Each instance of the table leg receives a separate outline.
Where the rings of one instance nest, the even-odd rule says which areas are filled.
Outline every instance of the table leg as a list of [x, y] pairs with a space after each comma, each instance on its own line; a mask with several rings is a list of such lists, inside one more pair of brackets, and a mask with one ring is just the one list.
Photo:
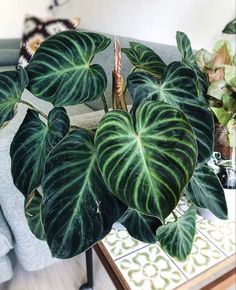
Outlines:
[[82, 290], [93, 290], [93, 264], [92, 247], [85, 252], [86, 258], [86, 266], [87, 278], [87, 282], [80, 287], [79, 289]]

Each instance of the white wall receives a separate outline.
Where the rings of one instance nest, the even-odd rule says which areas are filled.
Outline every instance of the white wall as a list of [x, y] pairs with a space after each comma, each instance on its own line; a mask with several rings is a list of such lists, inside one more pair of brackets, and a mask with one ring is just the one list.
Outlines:
[[[214, 41], [222, 36], [221, 31], [227, 22], [231, 21], [235, 16], [235, 0], [71, 0], [68, 4], [57, 10], [56, 14], [60, 16], [81, 16], [82, 20], [81, 27], [98, 31], [110, 33], [163, 43], [175, 44], [175, 36], [176, 30], [184, 31], [191, 38], [193, 48], [204, 47], [210, 49]], [[47, 8], [51, 0], [0, 0], [0, 38], [5, 37], [17, 37], [21, 36], [22, 26], [24, 14], [28, 13], [40, 15], [51, 15]]]

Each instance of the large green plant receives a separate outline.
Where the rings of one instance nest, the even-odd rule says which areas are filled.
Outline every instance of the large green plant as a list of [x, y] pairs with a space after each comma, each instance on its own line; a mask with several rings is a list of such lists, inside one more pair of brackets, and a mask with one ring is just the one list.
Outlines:
[[[207, 104], [205, 79], [195, 62], [189, 40], [185, 34], [177, 32], [177, 41], [183, 60], [166, 65], [155, 52], [143, 45], [133, 42], [123, 51], [135, 66], [126, 83], [133, 99], [133, 106], [131, 112], [125, 110], [125, 102], [119, 100], [124, 109], [111, 110], [104, 115], [95, 133], [90, 130], [71, 126], [66, 111], [62, 106], [79, 104], [101, 97], [105, 103], [104, 93], [107, 83], [105, 71], [100, 65], [92, 63], [94, 56], [109, 46], [111, 40], [99, 34], [68, 31], [49, 38], [41, 45], [25, 71], [21, 68], [15, 71], [0, 74], [0, 126], [6, 125], [14, 116], [19, 103], [28, 104], [20, 97], [25, 86], [37, 97], [52, 103], [54, 107], [48, 116], [36, 109], [31, 105], [11, 144], [12, 175], [15, 184], [25, 197], [25, 212], [31, 229], [38, 238], [46, 240], [54, 256], [61, 258], [69, 258], [84, 251], [106, 236], [111, 229], [114, 222], [120, 221], [134, 238], [146, 242], [155, 243], [159, 241], [162, 248], [177, 259], [184, 260], [190, 254], [196, 227], [196, 206], [208, 208], [217, 216], [223, 219], [227, 218], [227, 210], [223, 190], [217, 177], [207, 164], [213, 152], [213, 118]], [[183, 192], [187, 193], [191, 206], [181, 217], [177, 217], [174, 211]], [[114, 71], [115, 80], [121, 80], [118, 71]], [[124, 98], [121, 86], [116, 96]], [[174, 215], [175, 222], [168, 222], [170, 213]]]

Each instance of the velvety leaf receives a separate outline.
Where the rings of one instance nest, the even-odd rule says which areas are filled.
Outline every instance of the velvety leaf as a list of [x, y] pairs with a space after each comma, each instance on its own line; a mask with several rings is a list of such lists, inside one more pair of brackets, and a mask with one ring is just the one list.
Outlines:
[[129, 207], [137, 210], [144, 214], [155, 216], [163, 221], [175, 207], [180, 197], [181, 191], [190, 178], [195, 166], [197, 150], [196, 149], [195, 137], [188, 121], [184, 114], [179, 110], [163, 102], [153, 101], [143, 102], [138, 108], [135, 115], [135, 122], [131, 115], [127, 112], [119, 110], [112, 111], [106, 114], [101, 121], [96, 132], [95, 145], [97, 152], [99, 166], [104, 180], [108, 187], [114, 195], [120, 199]]
[[70, 126], [67, 114], [64, 108], [55, 108], [49, 113], [48, 120], [48, 125], [46, 126], [40, 119], [38, 115], [35, 111], [29, 109], [23, 122], [15, 135], [10, 148], [10, 153], [12, 164], [11, 168], [14, 184], [24, 195], [26, 197], [40, 185], [44, 167], [45, 160], [47, 155], [54, 146], [68, 133]]
[[103, 181], [97, 165], [96, 154], [94, 146], [94, 134], [84, 129], [76, 129], [68, 134], [49, 154], [45, 166], [42, 184], [44, 196], [42, 207], [43, 220], [48, 243], [53, 256], [60, 258], [69, 258], [81, 253], [89, 248], [108, 234], [112, 227], [113, 223], [117, 221], [125, 211], [127, 207], [112, 195], [108, 190]]
[[194, 238], [196, 230], [196, 209], [193, 207], [191, 207], [180, 217], [176, 221], [171, 223], [167, 223], [166, 225], [162, 226], [157, 229], [156, 236], [163, 250], [167, 252], [171, 256], [175, 258], [180, 261], [185, 261], [187, 257], [191, 252]]
[[228, 121], [230, 120], [232, 116], [231, 116], [230, 112], [223, 108], [221, 108], [211, 107], [211, 109], [214, 113], [220, 124], [224, 125], [223, 126], [227, 125]]
[[30, 63], [26, 68], [30, 78], [29, 89], [33, 94], [39, 98], [50, 102], [57, 106], [73, 105], [93, 100], [101, 96], [105, 91], [107, 83], [107, 78], [104, 70], [100, 65], [91, 63], [95, 55], [108, 47], [111, 41], [104, 36], [93, 33], [79, 32], [71, 30], [59, 33], [49, 38], [40, 45]]
[[215, 81], [210, 84], [208, 88], [207, 94], [221, 101], [223, 94], [225, 94], [229, 91], [228, 90], [226, 86], [226, 81], [222, 79]]
[[189, 39], [185, 33], [177, 31], [176, 38], [178, 48], [182, 56], [182, 60], [188, 65], [190, 66], [190, 67], [195, 73], [196, 84], [195, 84], [197, 91], [197, 95], [202, 105], [207, 106], [208, 102], [207, 101], [206, 94], [208, 85], [206, 76], [204, 75], [198, 66], [195, 60], [191, 46], [190, 40]]
[[226, 25], [222, 32], [226, 34], [236, 34], [236, 18], [234, 19]]
[[142, 70], [147, 71], [159, 77], [161, 76], [166, 65], [162, 59], [151, 49], [144, 45], [136, 42], [130, 42], [130, 48], [124, 48], [123, 47], [122, 52], [126, 54], [126, 55], [134, 66], [134, 67]]
[[226, 65], [224, 69], [225, 73], [225, 79], [228, 85], [233, 86], [231, 87], [236, 87], [236, 66], [232, 66]]
[[176, 36], [177, 46], [182, 56], [183, 61], [189, 64], [193, 64], [195, 63], [195, 59], [193, 53], [190, 41], [186, 34], [180, 31], [177, 31]]
[[45, 234], [44, 227], [42, 222], [41, 211], [42, 195], [36, 190], [35, 189], [25, 200], [25, 215], [27, 219], [29, 227], [32, 232], [37, 238], [41, 240], [45, 240], [46, 239]]
[[1, 72], [0, 75], [0, 128], [6, 125], [14, 116], [16, 112], [17, 108], [17, 106], [21, 98], [21, 96], [24, 90], [28, 83], [28, 77], [24, 69], [22, 68], [17, 69], [19, 70]]
[[194, 204], [202, 208], [207, 208], [216, 216], [221, 219], [227, 219], [227, 207], [225, 198], [224, 191], [220, 182], [220, 181], [214, 172], [212, 168], [207, 165], [198, 165], [195, 170], [193, 175], [190, 181], [185, 190], [185, 192]]
[[213, 151], [213, 117], [209, 109], [202, 106], [196, 94], [196, 91], [194, 77], [194, 71], [186, 64], [179, 62], [174, 62], [166, 67], [166, 69], [159, 83], [151, 74], [141, 72], [133, 72], [128, 78], [128, 88], [132, 96], [134, 104], [134, 109], [144, 100], [157, 100], [164, 101], [182, 110], [188, 118], [190, 123], [193, 128], [196, 135], [198, 146], [199, 155], [198, 156], [198, 162], [206, 162], [211, 158]]
[[140, 241], [147, 243], [156, 243], [156, 231], [158, 227], [162, 225], [162, 224], [158, 218], [151, 216], [145, 215], [133, 209], [129, 208], [121, 218], [119, 221], [127, 230], [131, 236]]

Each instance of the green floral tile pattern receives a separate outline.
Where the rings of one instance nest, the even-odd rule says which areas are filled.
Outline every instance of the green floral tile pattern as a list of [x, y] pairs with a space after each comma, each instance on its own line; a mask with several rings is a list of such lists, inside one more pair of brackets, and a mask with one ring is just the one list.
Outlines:
[[209, 240], [204, 237], [201, 233], [197, 232], [195, 237], [191, 254], [185, 262], [179, 262], [175, 260], [172, 261], [178, 266], [178, 267], [188, 278], [192, 278], [197, 275], [203, 272], [212, 266], [225, 259], [226, 259], [226, 255], [225, 255], [214, 246]]
[[122, 231], [112, 230], [103, 240], [103, 242], [108, 251], [113, 259], [115, 260], [120, 257], [121, 257], [146, 246], [148, 245], [135, 239], [130, 236], [126, 230]]
[[[191, 205], [188, 201], [186, 196], [184, 195], [182, 195], [176, 208], [179, 213], [183, 214]], [[196, 216], [196, 221], [198, 222], [203, 220], [203, 216], [202, 218], [198, 213]]]
[[198, 225], [198, 230], [202, 233], [213, 243], [220, 249], [226, 254], [224, 255], [230, 256], [234, 254], [236, 250], [236, 221], [234, 220], [221, 221], [213, 222], [215, 223], [206, 220], [202, 220]]
[[152, 245], [141, 249], [127, 256], [116, 261], [116, 263], [125, 278], [128, 282], [132, 290], [172, 290], [186, 281], [186, 279], [181, 272], [161, 249], [158, 245]]

